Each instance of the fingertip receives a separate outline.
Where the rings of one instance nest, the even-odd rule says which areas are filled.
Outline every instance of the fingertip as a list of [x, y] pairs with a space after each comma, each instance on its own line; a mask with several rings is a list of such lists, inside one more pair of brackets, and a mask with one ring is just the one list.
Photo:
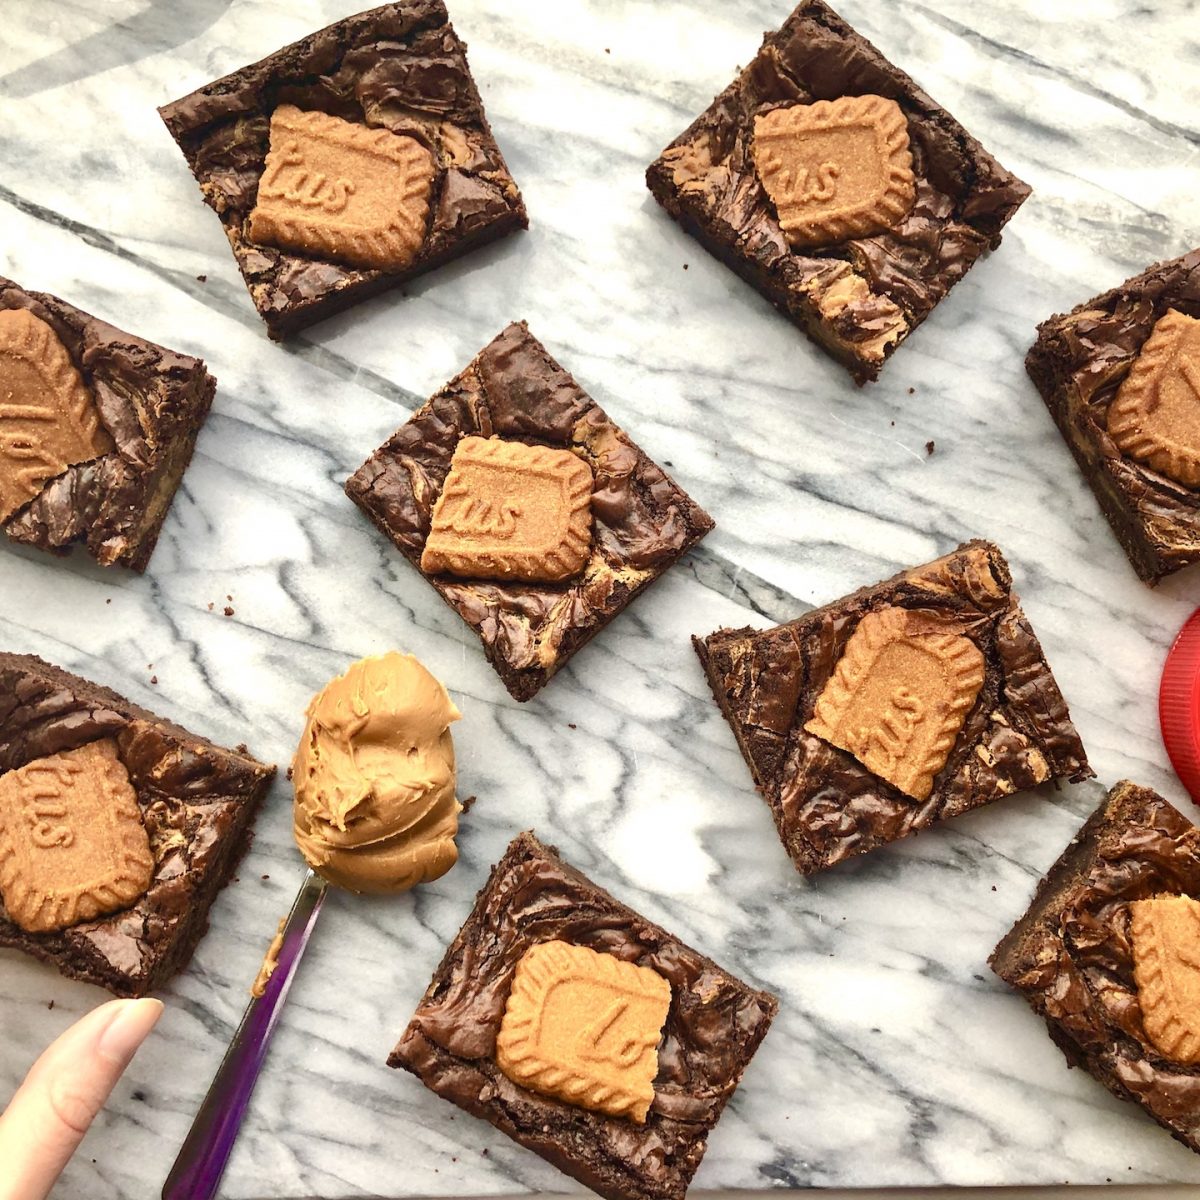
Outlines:
[[143, 998], [134, 1000], [117, 1000], [103, 1007], [107, 1008], [114, 1007], [118, 1010], [102, 1031], [96, 1045], [97, 1055], [122, 1069], [128, 1064], [159, 1020], [165, 1008], [160, 1000], [153, 998]]

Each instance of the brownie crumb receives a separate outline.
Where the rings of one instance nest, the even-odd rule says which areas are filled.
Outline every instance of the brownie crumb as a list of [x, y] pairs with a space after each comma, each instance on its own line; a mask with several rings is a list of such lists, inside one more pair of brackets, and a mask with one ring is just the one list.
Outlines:
[[925, 443], [926, 455], [933, 455], [935, 448], [935, 444], [934, 440], [930, 440]]
[[208, 602], [207, 607], [208, 611], [213, 611], [215, 606], [213, 602]]
[[911, 395], [915, 394], [915, 387], [911, 386], [907, 388], [907, 394]]
[[997, 889], [996, 885], [991, 885], [991, 891], [996, 893]]
[[477, 797], [476, 795], [472, 795], [461, 801], [461, 813], [465, 815], [472, 808], [476, 801]]
[[231, 594], [227, 594], [227, 598], [226, 596], [227, 601], [232, 602], [233, 598]]
[[263, 881], [267, 881], [271, 878], [269, 874], [264, 874], [260, 877]]
[[574, 723], [568, 723], [567, 727], [573, 731], [577, 729], [577, 725]]
[[231, 617], [235, 615], [235, 611], [232, 607], [227, 605], [223, 610], [224, 615], [227, 617]]
[[605, 48], [604, 51], [607, 55], [611, 53], [611, 49], [609, 48]]
[[689, 266], [689, 264], [685, 263], [683, 265], [683, 270], [688, 270]]
[[48, 1003], [48, 1010], [53, 1010], [55, 1007], [55, 1000], [51, 999]]
[[200, 274], [196, 276], [197, 282], [206, 283], [207, 281], [207, 274]]
[[159, 681], [157, 675], [152, 675], [149, 681], [151, 685], [158, 685]]
[[111, 598], [107, 598], [105, 602], [107, 604], [105, 605], [109, 605], [113, 602]]
[[489, 1152], [488, 1148], [484, 1147], [480, 1153], [484, 1156], [488, 1156]]
[[293, 769], [290, 765], [286, 772], [286, 779], [290, 782], [293, 778]]

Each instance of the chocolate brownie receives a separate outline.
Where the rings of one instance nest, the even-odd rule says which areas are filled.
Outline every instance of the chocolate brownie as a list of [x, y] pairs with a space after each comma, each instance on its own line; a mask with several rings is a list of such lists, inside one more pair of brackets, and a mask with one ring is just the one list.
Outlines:
[[475, 631], [507, 689], [517, 700], [529, 700], [566, 661], [713, 527], [712, 519], [626, 435], [555, 360], [522, 323], [510, 325], [367, 460], [346, 485], [347, 493]]
[[1187, 413], [1200, 409], [1200, 340], [1195, 340], [1200, 318], [1200, 250], [1157, 264], [1115, 288], [1041, 324], [1025, 365], [1138, 575], [1149, 584], [1200, 559], [1200, 426]]
[[1192, 1150], [1200, 1150], [1200, 1010], [1197, 1006], [1196, 964], [1200, 957], [1200, 831], [1157, 793], [1124, 780], [1116, 785], [1040, 883], [1029, 910], [996, 948], [989, 962], [1000, 977], [1022, 992], [1072, 1066], [1080, 1066], [1120, 1098], [1134, 1101]]
[[612, 897], [527, 832], [514, 840], [481, 892], [388, 1062], [416, 1074], [431, 1091], [490, 1123], [609, 1200], [681, 1200], [706, 1150], [706, 1142], [778, 1010], [774, 996], [748, 986]]
[[997, 546], [977, 539], [938, 560], [906, 571], [771, 630], [725, 629], [693, 641], [714, 693], [798, 871], [808, 875], [928, 827], [939, 821], [1052, 779], [1082, 780], [1092, 775], [1062, 694], [1014, 592], [1007, 564]]
[[0, 946], [15, 947], [56, 966], [63, 975], [102, 986], [119, 996], [141, 996], [159, 987], [184, 967], [207, 927], [207, 912], [250, 840], [249, 824], [276, 771], [243, 750], [226, 750], [127, 701], [115, 693], [31, 656], [0, 653]]
[[692, 236], [753, 286], [862, 382], [876, 378], [884, 362], [986, 250], [999, 245], [1003, 227], [1030, 193], [1029, 187], [1005, 169], [954, 119], [821, 0], [804, 0], [725, 91], [649, 167], [646, 182], [657, 200]]
[[112, 326], [54, 296], [30, 291], [0, 276], [0, 526], [11, 540], [61, 554], [78, 542], [102, 565], [121, 565], [140, 572], [146, 568], [212, 402], [216, 382], [199, 359], [180, 354]]
[[161, 116], [183, 152], [205, 198], [220, 217], [241, 272], [271, 337], [277, 339], [528, 224], [524, 204], [493, 136], [460, 39], [455, 34], [441, 0], [400, 0], [344, 19], [159, 109]]

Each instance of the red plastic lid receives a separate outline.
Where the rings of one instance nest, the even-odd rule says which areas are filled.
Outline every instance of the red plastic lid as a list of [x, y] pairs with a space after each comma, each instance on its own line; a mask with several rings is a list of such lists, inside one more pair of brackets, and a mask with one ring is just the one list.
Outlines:
[[1200, 610], [1196, 610], [1183, 626], [1165, 660], [1159, 691], [1159, 713], [1162, 738], [1173, 767], [1195, 802], [1200, 803]]

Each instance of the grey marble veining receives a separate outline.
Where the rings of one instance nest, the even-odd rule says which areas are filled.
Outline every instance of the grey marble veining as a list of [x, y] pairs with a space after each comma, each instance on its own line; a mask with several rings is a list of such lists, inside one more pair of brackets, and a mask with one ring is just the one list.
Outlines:
[[[221, 235], [154, 107], [350, 11], [354, 0], [5, 0], [0, 64], [0, 272], [207, 360], [219, 381], [216, 406], [145, 578], [0, 547], [0, 643], [77, 669], [202, 732], [287, 764], [309, 695], [353, 657], [397, 647], [416, 652], [448, 685], [466, 715], [456, 730], [462, 794], [479, 796], [463, 826], [461, 866], [438, 883], [393, 901], [333, 897], [291, 998], [224, 1188], [229, 1197], [492, 1195], [565, 1188], [558, 1172], [382, 1065], [443, 949], [512, 833], [531, 826], [620, 896], [783, 1000], [782, 1014], [711, 1142], [697, 1187], [1200, 1180], [1200, 1161], [1064, 1061], [1036, 1019], [986, 971], [985, 957], [1103, 789], [1099, 784], [1014, 798], [807, 882], [793, 872], [686, 641], [723, 624], [772, 624], [980, 534], [1001, 544], [1102, 782], [1128, 776], [1189, 804], [1164, 762], [1154, 698], [1164, 648], [1200, 597], [1195, 571], [1151, 591], [1135, 579], [1020, 364], [1037, 321], [1200, 241], [1200, 62], [1194, 6], [1182, 0], [1073, 4], [843, 1], [839, 9], [1036, 189], [995, 254], [973, 270], [871, 386], [862, 390], [664, 217], [644, 191], [643, 169], [786, 15], [787, 3], [704, 0], [451, 0], [496, 132], [531, 211], [531, 230], [275, 347], [264, 336]], [[718, 530], [526, 707], [510, 702], [470, 633], [345, 499], [340, 483], [376, 445], [510, 319], [522, 317], [620, 422], [718, 518]], [[62, 1183], [59, 1195], [97, 1200], [155, 1195], [236, 1022], [263, 949], [302, 876], [281, 781], [190, 969], [167, 991], [168, 1012]], [[0, 957], [0, 1094], [11, 1090], [39, 1046], [103, 995], [8, 952]]]

